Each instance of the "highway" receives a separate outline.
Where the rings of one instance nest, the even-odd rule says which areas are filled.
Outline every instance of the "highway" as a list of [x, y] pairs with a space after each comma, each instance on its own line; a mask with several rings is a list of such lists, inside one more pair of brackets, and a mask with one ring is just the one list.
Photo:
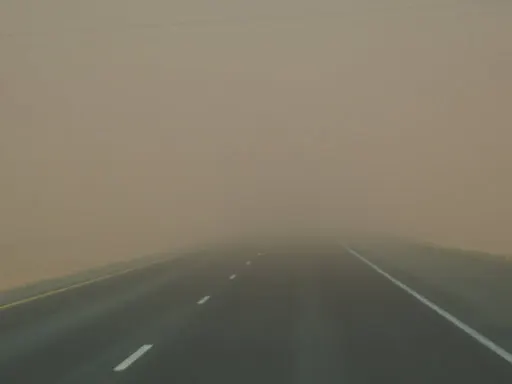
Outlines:
[[25, 303], [0, 310], [0, 384], [82, 383], [109, 384], [191, 383], [228, 384], [345, 383], [349, 384], [384, 383], [465, 383], [512, 383], [512, 364], [341, 246], [321, 246], [301, 247], [205, 251], [163, 262]]

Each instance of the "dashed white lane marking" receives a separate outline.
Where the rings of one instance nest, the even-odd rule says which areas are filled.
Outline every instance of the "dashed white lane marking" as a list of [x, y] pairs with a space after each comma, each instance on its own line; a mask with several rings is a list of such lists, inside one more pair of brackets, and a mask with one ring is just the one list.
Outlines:
[[344, 246], [346, 250], [376, 271], [388, 279], [393, 283], [404, 290], [408, 293], [443, 317], [463, 331], [488, 348], [507, 361], [512, 364], [512, 354], [501, 347], [474, 329], [452, 315], [429, 300], [390, 275], [352, 249]]
[[196, 303], [200, 305], [206, 303], [210, 298], [210, 296], [204, 296], [204, 297], [200, 299], [200, 300]]
[[229, 279], [232, 280], [236, 278], [236, 274], [232, 274], [234, 275], [231, 275]]
[[118, 372], [126, 369], [144, 354], [151, 348], [152, 348], [152, 345], [148, 344], [142, 346], [135, 352], [118, 365], [114, 368], [114, 371]]
[[251, 261], [247, 261], [246, 264], [247, 265], [251, 265]]

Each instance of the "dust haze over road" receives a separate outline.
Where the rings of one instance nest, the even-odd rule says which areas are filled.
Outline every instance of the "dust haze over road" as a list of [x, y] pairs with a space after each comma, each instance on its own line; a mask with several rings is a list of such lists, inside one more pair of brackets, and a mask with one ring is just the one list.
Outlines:
[[4, 0], [0, 6], [0, 171], [2, 186], [0, 201], [0, 288], [113, 260], [221, 238], [281, 231], [334, 233], [349, 229], [385, 232], [455, 246], [507, 253], [512, 252], [512, 181], [510, 170], [512, 75], [512, 5], [502, 1], [269, 1], [109, 1]]

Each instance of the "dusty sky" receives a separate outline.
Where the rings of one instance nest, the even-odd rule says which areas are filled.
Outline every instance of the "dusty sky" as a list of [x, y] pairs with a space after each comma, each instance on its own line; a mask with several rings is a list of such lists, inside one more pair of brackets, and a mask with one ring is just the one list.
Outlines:
[[216, 0], [2, 0], [0, 7], [0, 258], [3, 281], [27, 279], [96, 263], [222, 237], [288, 228], [307, 231], [351, 228], [390, 232], [450, 245], [511, 253], [512, 245], [512, 2], [484, 0], [381, 0]]

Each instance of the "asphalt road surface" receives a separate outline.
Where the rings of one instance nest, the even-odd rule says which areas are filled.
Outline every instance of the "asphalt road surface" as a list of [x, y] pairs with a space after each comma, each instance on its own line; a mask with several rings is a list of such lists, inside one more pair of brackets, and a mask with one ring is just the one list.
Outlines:
[[285, 250], [207, 252], [167, 261], [0, 311], [0, 384], [83, 383], [145, 383], [272, 384], [305, 383], [408, 383], [512, 383], [512, 364], [479, 342], [353, 255], [340, 247], [314, 247]]

